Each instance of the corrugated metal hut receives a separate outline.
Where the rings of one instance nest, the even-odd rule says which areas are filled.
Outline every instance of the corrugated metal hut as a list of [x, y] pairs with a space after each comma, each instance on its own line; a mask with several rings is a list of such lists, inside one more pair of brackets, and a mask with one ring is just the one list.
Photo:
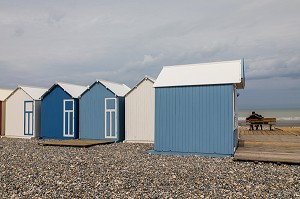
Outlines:
[[5, 120], [5, 137], [26, 138], [39, 137], [40, 131], [40, 106], [41, 104], [40, 97], [48, 90], [43, 88], [30, 87], [26, 86], [18, 86], [5, 100], [6, 105]]
[[145, 76], [142, 80], [125, 95], [125, 142], [148, 143], [154, 143], [154, 121], [155, 99], [155, 94], [153, 86], [155, 79]]
[[155, 136], [154, 153], [181, 154], [200, 154], [210, 156], [229, 156], [233, 155], [237, 144], [237, 112], [236, 107], [237, 89], [243, 89], [245, 81], [244, 76], [244, 65], [243, 60], [232, 61], [186, 65], [164, 67], [158, 77], [154, 85], [155, 89]]
[[0, 89], [0, 136], [4, 136], [5, 122], [5, 99], [14, 91], [12, 90], [4, 89]]
[[41, 119], [41, 138], [48, 139], [73, 139], [78, 138], [79, 122], [79, 100], [78, 98], [88, 87], [71, 84], [57, 82], [42, 96]]
[[131, 89], [124, 84], [120, 84], [103, 80], [97, 80], [81, 95], [80, 100], [80, 139], [92, 139], [105, 140], [105, 139], [117, 141], [123, 141], [125, 134], [125, 100], [124, 95]]

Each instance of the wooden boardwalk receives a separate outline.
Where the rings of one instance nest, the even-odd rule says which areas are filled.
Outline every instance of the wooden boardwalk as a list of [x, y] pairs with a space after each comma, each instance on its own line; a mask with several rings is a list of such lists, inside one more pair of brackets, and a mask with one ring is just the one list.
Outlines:
[[272, 131], [266, 130], [254, 130], [256, 131], [240, 130], [239, 133], [239, 144], [234, 156], [234, 160], [256, 161], [279, 162], [300, 164], [300, 128], [278, 128]]
[[101, 140], [76, 140], [72, 139], [70, 140], [55, 140], [41, 141], [40, 140], [39, 145], [48, 146], [58, 146], [75, 147], [89, 147], [102, 144], [107, 144], [112, 143], [115, 141]]

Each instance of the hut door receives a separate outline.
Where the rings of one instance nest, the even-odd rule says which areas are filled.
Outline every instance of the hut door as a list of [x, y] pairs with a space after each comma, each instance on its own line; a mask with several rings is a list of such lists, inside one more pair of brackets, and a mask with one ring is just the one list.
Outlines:
[[33, 101], [24, 101], [24, 135], [33, 135], [33, 121], [34, 105]]
[[67, 137], [74, 137], [74, 100], [64, 100], [63, 123], [64, 124], [63, 127], [64, 136]]
[[117, 138], [117, 103], [116, 98], [105, 98], [105, 138]]

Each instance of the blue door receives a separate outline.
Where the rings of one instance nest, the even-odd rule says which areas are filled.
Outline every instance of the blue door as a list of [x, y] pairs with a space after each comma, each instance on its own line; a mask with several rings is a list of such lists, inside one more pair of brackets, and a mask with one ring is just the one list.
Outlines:
[[68, 100], [64, 100], [63, 121], [63, 136], [66, 137], [74, 137], [74, 100], [70, 99]]
[[105, 98], [105, 138], [117, 138], [117, 111], [116, 106], [117, 108], [117, 103], [116, 98]]
[[34, 127], [33, 123], [34, 119], [33, 120], [34, 116], [34, 105], [33, 101], [24, 101], [24, 135], [33, 135], [33, 130], [34, 132], [33, 125]]

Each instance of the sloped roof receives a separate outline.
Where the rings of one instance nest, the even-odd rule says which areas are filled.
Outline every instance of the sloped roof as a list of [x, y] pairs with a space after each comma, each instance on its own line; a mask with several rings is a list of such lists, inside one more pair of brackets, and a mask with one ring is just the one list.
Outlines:
[[125, 96], [126, 97], [127, 96], [134, 90], [143, 82], [147, 80], [151, 81], [154, 85], [155, 81], [155, 79], [151, 77], [147, 76], [146, 76], [140, 81], [128, 92], [127, 93]]
[[40, 100], [42, 95], [48, 90], [45, 88], [34, 87], [26, 86], [18, 86], [6, 99], [6, 100], [12, 96], [17, 90], [21, 89], [26, 93], [34, 100]]
[[166, 87], [183, 86], [202, 85], [225, 84], [236, 84], [240, 88], [244, 88], [244, 67], [243, 60], [233, 60], [235, 61], [214, 62], [210, 63], [192, 64], [187, 65], [167, 66], [163, 67], [163, 68], [154, 84], [154, 87]]
[[81, 94], [81, 96], [96, 84], [99, 83], [100, 83], [112, 92], [117, 96], [124, 97], [126, 93], [130, 90], [130, 88], [124, 84], [121, 84], [117, 83], [104, 80], [96, 80], [88, 89]]
[[25, 86], [20, 86], [21, 90], [22, 89], [35, 100], [39, 100], [41, 97], [47, 90], [46, 88], [29, 87]]
[[0, 89], [0, 101], [4, 101], [13, 91], [14, 90], [4, 89]]
[[72, 98], [78, 98], [88, 87], [72, 84], [59, 82], [56, 82], [50, 89], [49, 88], [45, 94], [41, 97], [42, 99], [46, 97], [52, 90], [53, 89], [57, 86], [61, 87], [64, 91], [68, 93]]
[[117, 83], [104, 80], [96, 80], [101, 83], [107, 88], [117, 95], [118, 96], [123, 96], [121, 97], [125, 96], [125, 95], [130, 89], [129, 87], [124, 84], [121, 84]]
[[78, 98], [88, 87], [79, 85], [64, 83], [58, 82], [55, 84], [58, 85], [62, 88], [74, 98]]

